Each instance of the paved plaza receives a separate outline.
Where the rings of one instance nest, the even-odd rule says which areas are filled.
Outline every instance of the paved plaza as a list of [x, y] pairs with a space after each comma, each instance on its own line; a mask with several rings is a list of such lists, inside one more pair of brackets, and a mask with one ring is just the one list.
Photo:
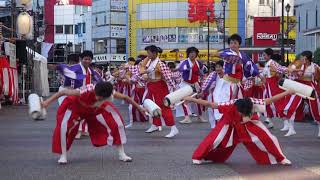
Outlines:
[[[276, 165], [270, 166], [256, 165], [242, 144], [238, 146], [226, 164], [214, 164], [192, 165], [191, 157], [194, 149], [209, 131], [209, 123], [194, 123], [190, 125], [177, 125], [181, 133], [173, 139], [163, 138], [170, 130], [166, 128], [161, 132], [150, 134], [143, 133], [150, 125], [146, 123], [135, 123], [133, 128], [126, 130], [128, 141], [125, 147], [127, 154], [133, 158], [133, 162], [127, 163], [118, 161], [115, 148], [110, 147], [94, 148], [87, 137], [75, 141], [68, 156], [68, 165], [57, 165], [58, 155], [51, 153], [51, 146], [53, 129], [55, 125], [55, 114], [57, 105], [52, 105], [48, 111], [48, 118], [44, 121], [34, 121], [29, 118], [27, 112], [27, 106], [5, 106], [0, 111], [0, 174], [1, 180], [30, 180], [34, 179], [53, 180], [94, 180], [103, 179], [136, 180], [179, 179], [183, 180], [190, 179], [250, 179], [255, 180], [274, 179], [320, 179], [320, 139], [316, 137], [316, 126], [310, 123], [296, 123], [296, 130], [298, 134], [293, 137], [283, 137], [284, 133], [279, 131], [281, 123], [275, 121], [276, 127], [272, 131], [278, 138], [285, 154], [292, 162], [293, 166], [284, 166]], [[127, 117], [127, 105], [118, 105], [123, 117]]]

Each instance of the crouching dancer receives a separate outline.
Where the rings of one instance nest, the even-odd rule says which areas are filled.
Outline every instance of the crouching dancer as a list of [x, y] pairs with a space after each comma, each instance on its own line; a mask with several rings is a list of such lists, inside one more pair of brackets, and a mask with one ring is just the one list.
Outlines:
[[289, 90], [267, 99], [261, 99], [247, 98], [234, 100], [222, 103], [211, 103], [207, 101], [188, 97], [185, 100], [201, 104], [214, 109], [218, 109], [222, 116], [221, 120], [217, 124], [200, 144], [195, 151], [192, 158], [194, 164], [201, 164], [203, 160], [207, 160], [219, 163], [225, 162], [230, 156], [238, 143], [243, 143], [246, 148], [258, 164], [275, 164], [279, 163], [285, 165], [290, 165], [291, 163], [283, 154], [278, 141], [276, 137], [270, 133], [270, 132], [259, 119], [257, 112], [266, 112], [266, 105], [281, 99], [287, 95], [295, 93], [293, 90]]
[[53, 136], [52, 151], [61, 155], [58, 163], [63, 164], [67, 164], [67, 152], [70, 148], [77, 133], [80, 122], [79, 119], [83, 119], [87, 120], [89, 133], [92, 144], [97, 147], [108, 145], [116, 146], [119, 154], [119, 160], [127, 162], [133, 161], [131, 160], [133, 159], [125, 154], [123, 145], [125, 144], [127, 140], [125, 132], [124, 123], [121, 114], [112, 102], [113, 98], [123, 99], [127, 101], [144, 113], [146, 111], [142, 108], [129, 97], [120, 93], [113, 91], [113, 87], [111, 83], [107, 82], [100, 82], [95, 85], [91, 84], [79, 89], [73, 89], [75, 90], [68, 89], [58, 92], [43, 102], [42, 106], [46, 108], [53, 102], [62, 96], [68, 96], [57, 110], [56, 125]]

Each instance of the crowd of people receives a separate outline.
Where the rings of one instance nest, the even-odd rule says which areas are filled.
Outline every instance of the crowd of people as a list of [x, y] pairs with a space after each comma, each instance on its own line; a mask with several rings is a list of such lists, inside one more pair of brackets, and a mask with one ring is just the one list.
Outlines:
[[[194, 152], [192, 159], [194, 164], [200, 164], [205, 160], [216, 162], [223, 162], [227, 160], [238, 143], [243, 143], [258, 164], [281, 164], [288, 165], [292, 163], [284, 156], [277, 139], [267, 128], [273, 128], [272, 121], [282, 119], [284, 126], [280, 131], [287, 131], [286, 136], [292, 136], [297, 133], [294, 128], [294, 123], [296, 119], [304, 115], [307, 106], [315, 122], [320, 123], [319, 106], [319, 66], [312, 62], [313, 56], [310, 51], [303, 52], [300, 59], [296, 60], [287, 67], [281, 65], [277, 62], [278, 56], [269, 48], [264, 50], [263, 55], [266, 63], [254, 63], [248, 55], [239, 50], [242, 40], [239, 35], [235, 34], [230, 36], [228, 40], [229, 48], [210, 55], [221, 58], [211, 67], [205, 66], [198, 58], [199, 51], [195, 46], [187, 49], [187, 59], [178, 63], [174, 62], [166, 63], [160, 60], [159, 55], [162, 51], [159, 47], [152, 45], [145, 48], [148, 56], [139, 56], [137, 60], [128, 57], [128, 61], [112, 71], [101, 72], [91, 67], [93, 55], [91, 51], [84, 51], [80, 57], [80, 63], [69, 65], [61, 64], [55, 67], [60, 73], [64, 80], [58, 92], [43, 102], [43, 107], [47, 107], [57, 99], [60, 105], [57, 111], [57, 122], [53, 137], [53, 152], [61, 155], [58, 162], [63, 164], [67, 163], [67, 153], [74, 139], [86, 135], [90, 136], [93, 146], [115, 145], [119, 152], [119, 159], [123, 161], [129, 161], [133, 159], [125, 154], [123, 145], [127, 142], [125, 130], [131, 128], [136, 121], [150, 122], [150, 126], [144, 133], [152, 133], [156, 131], [161, 131], [164, 126], [170, 127], [170, 132], [164, 137], [172, 138], [178, 135], [179, 131], [176, 125], [175, 117], [184, 117], [179, 123], [184, 124], [190, 124], [195, 117], [198, 122], [205, 123], [209, 121], [211, 130]], [[282, 90], [279, 86], [279, 80], [287, 78], [312, 87], [316, 90], [315, 99], [305, 99], [296, 94], [294, 90]], [[177, 105], [166, 106], [163, 102], [167, 94], [190, 85], [196, 91], [196, 96], [188, 96], [183, 98], [184, 102]], [[125, 125], [121, 114], [113, 103], [113, 98], [121, 99], [124, 103], [128, 103], [129, 124]], [[162, 111], [160, 116], [149, 116], [146, 109], [142, 105], [145, 99], [151, 99]], [[205, 113], [208, 113], [208, 121], [205, 117]], [[320, 126], [318, 136], [320, 137]]]

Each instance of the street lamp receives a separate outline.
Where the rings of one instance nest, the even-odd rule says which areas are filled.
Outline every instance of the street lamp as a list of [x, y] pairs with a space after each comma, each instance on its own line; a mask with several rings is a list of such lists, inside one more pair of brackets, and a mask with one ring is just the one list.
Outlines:
[[282, 29], [281, 34], [281, 59], [283, 63], [284, 61], [284, 0], [282, 0], [282, 7], [281, 9], [282, 13], [281, 20], [282, 18], [281, 25]]
[[221, 0], [221, 3], [223, 7], [223, 31], [224, 29], [223, 36], [223, 49], [225, 49], [225, 43], [226, 37], [225, 39], [226, 35], [225, 21], [226, 19], [226, 12], [225, 8], [227, 4], [227, 0]]
[[209, 25], [210, 21], [210, 16], [211, 12], [209, 8], [207, 8], [207, 12], [206, 10], [208, 24], [207, 29], [208, 27], [208, 40], [207, 38], [208, 51], [207, 62], [208, 68], [210, 63], [209, 61], [210, 57], [209, 59], [210, 50], [210, 46], [209, 42], [210, 38], [210, 30], [209, 29], [210, 25], [209, 27], [210, 23]]
[[[285, 7], [287, 14], [287, 47], [289, 47], [289, 15], [290, 9], [291, 7], [289, 3], [285, 6]], [[287, 64], [289, 64], [289, 53], [287, 50]]]

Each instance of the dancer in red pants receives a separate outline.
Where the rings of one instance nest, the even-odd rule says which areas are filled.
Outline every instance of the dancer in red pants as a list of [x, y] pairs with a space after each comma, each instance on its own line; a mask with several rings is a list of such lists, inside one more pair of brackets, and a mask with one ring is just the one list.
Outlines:
[[194, 164], [201, 164], [203, 160], [210, 160], [210, 161], [223, 163], [228, 159], [238, 143], [243, 143], [249, 152], [258, 164], [276, 164], [278, 163], [286, 165], [290, 165], [291, 163], [283, 154], [279, 144], [277, 138], [271, 134], [269, 130], [260, 122], [256, 112], [266, 112], [266, 105], [267, 105], [280, 99], [287, 95], [294, 93], [291, 89], [285, 92], [264, 100], [260, 99], [248, 98], [240, 99], [218, 104], [209, 102], [204, 100], [196, 99], [189, 97], [185, 98], [185, 100], [195, 102], [214, 109], [218, 109], [223, 115], [221, 119], [216, 126], [200, 144], [194, 153], [192, 158]]
[[133, 160], [125, 154], [123, 144], [127, 142], [123, 120], [120, 113], [112, 102], [112, 97], [126, 100], [144, 113], [144, 109], [142, 108], [129, 97], [113, 91], [113, 85], [108, 82], [100, 82], [94, 86], [91, 84], [79, 89], [73, 90], [69, 89], [63, 90], [55, 94], [41, 104], [46, 108], [50, 104], [63, 95], [68, 96], [59, 107], [57, 113], [57, 122], [53, 137], [52, 150], [55, 153], [61, 154], [58, 164], [67, 164], [67, 150], [69, 150], [76, 135], [79, 127], [80, 122], [79, 119], [85, 119], [88, 124], [89, 135], [91, 139], [92, 144], [97, 147], [108, 145], [116, 145], [119, 153], [119, 159], [126, 162]]

